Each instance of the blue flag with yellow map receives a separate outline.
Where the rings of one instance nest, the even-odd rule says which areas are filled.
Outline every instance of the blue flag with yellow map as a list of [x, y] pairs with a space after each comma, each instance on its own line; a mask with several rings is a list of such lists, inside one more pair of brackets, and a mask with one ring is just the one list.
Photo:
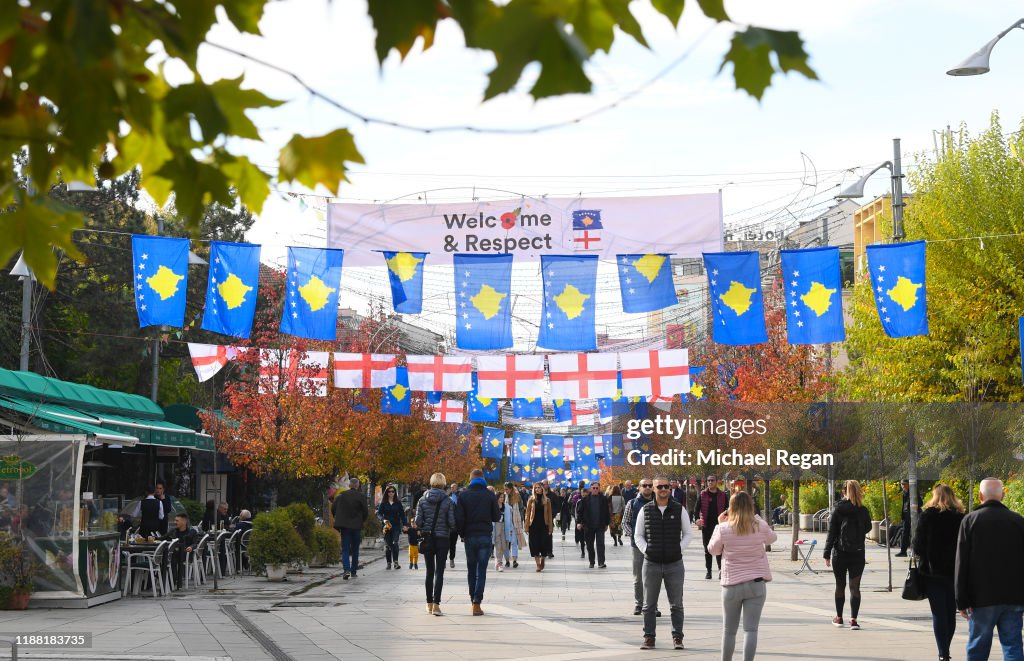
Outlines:
[[396, 367], [396, 381], [395, 385], [383, 388], [383, 392], [381, 400], [381, 411], [386, 414], [399, 415], [411, 415], [411, 398], [410, 394], [407, 367]]
[[501, 458], [489, 458], [484, 461], [483, 464], [484, 479], [489, 482], [499, 481], [501, 478], [500, 468], [501, 462]]
[[887, 335], [894, 338], [929, 334], [927, 315], [925, 271], [926, 259], [926, 245], [924, 241], [904, 243], [868, 245], [866, 250], [870, 277], [876, 305], [883, 328]]
[[471, 423], [463, 423], [458, 426], [456, 433], [456, 439], [460, 446], [459, 455], [467, 455], [472, 438], [472, 434], [474, 427]]
[[343, 256], [343, 251], [338, 249], [304, 248], [288, 247], [287, 291], [282, 314], [280, 332], [305, 338], [332, 341], [336, 339], [337, 315]]
[[603, 439], [605, 452], [604, 456], [607, 464], [612, 467], [616, 467], [625, 465], [625, 452], [623, 440], [623, 434], [619, 433], [613, 434], [605, 434]]
[[[706, 392], [705, 385], [701, 377], [707, 367], [690, 365], [689, 368], [689, 375], [691, 384], [689, 394], [693, 400], [699, 401], [706, 399]], [[684, 396], [680, 399], [686, 399]]]
[[535, 437], [533, 433], [522, 431], [515, 431], [513, 437], [511, 463], [523, 466], [529, 466], [531, 462], [533, 449], [535, 442]]
[[454, 259], [454, 268], [456, 299], [456, 344], [458, 348], [482, 350], [511, 348], [513, 343], [511, 324], [511, 290], [512, 255], [491, 255], [455, 254]]
[[478, 396], [478, 379], [476, 371], [472, 372], [472, 390], [467, 394], [468, 412], [468, 417], [470, 422], [494, 422], [499, 420], [499, 411], [498, 400], [491, 398], [482, 398]]
[[542, 434], [542, 457], [544, 467], [550, 469], [563, 468], [565, 461], [564, 453], [565, 447], [565, 437], [562, 435]]
[[159, 325], [183, 327], [185, 314], [189, 239], [154, 236], [132, 235], [132, 241], [135, 303], [140, 327]]
[[747, 345], [767, 342], [758, 252], [754, 251], [707, 253], [703, 255], [709, 283], [709, 291], [713, 313], [713, 338], [716, 343], [730, 345]]
[[678, 301], [672, 275], [670, 254], [624, 254], [617, 256], [617, 262], [623, 311], [629, 313], [638, 313], [658, 310], [676, 304]]
[[496, 458], [500, 459], [503, 455], [505, 434], [504, 429], [497, 428], [483, 427], [483, 439], [481, 448], [481, 456], [485, 458]]
[[513, 399], [513, 416], [516, 418], [544, 418], [543, 402], [540, 397], [530, 399], [524, 398], [517, 398]]
[[399, 313], [420, 314], [422, 310], [423, 275], [427, 252], [405, 252], [383, 251], [390, 282], [394, 310]]
[[210, 246], [208, 283], [204, 313], [201, 327], [205, 330], [242, 338], [249, 338], [256, 305], [260, 260], [260, 245], [212, 241]]
[[842, 285], [839, 248], [826, 246], [799, 250], [781, 250], [781, 261], [783, 282], [785, 289], [788, 343], [793, 344], [820, 344], [844, 341], [845, 333], [842, 306]]
[[561, 256], [553, 255], [541, 255], [541, 265], [544, 295], [539, 335], [536, 345], [553, 350], [593, 350], [597, 348], [595, 324], [596, 284], [598, 255]]

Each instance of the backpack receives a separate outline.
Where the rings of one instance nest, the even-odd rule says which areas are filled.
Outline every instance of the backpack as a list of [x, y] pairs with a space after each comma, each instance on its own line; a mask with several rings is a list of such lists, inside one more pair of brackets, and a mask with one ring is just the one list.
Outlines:
[[856, 510], [848, 516], [844, 517], [841, 523], [838, 537], [836, 545], [839, 550], [845, 552], [853, 552], [860, 551], [863, 547], [863, 533], [860, 529], [857, 515], [858, 513]]

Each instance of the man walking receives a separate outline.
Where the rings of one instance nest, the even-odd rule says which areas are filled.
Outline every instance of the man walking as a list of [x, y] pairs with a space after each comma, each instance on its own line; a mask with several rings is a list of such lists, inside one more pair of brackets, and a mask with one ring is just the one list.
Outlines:
[[685, 490], [683, 489], [679, 480], [671, 480], [671, 498], [685, 507]]
[[621, 494], [627, 503], [634, 499], [638, 494], [638, 489], [634, 486], [630, 480], [626, 480], [622, 486]]
[[644, 589], [642, 575], [644, 556], [643, 552], [637, 547], [634, 535], [636, 518], [642, 508], [654, 499], [653, 490], [653, 484], [651, 478], [642, 478], [639, 482], [639, 493], [635, 498], [628, 501], [623, 512], [622, 526], [626, 536], [630, 539], [632, 555], [632, 569], [635, 605], [633, 615], [641, 615], [644, 601]]
[[1022, 616], [1024, 612], [1024, 536], [1024, 518], [1002, 504], [1004, 493], [1002, 481], [988, 477], [981, 482], [979, 492], [982, 503], [978, 509], [964, 517], [960, 527], [955, 568], [955, 598], [960, 614], [969, 620], [969, 637], [967, 647], [967, 661], [983, 661], [989, 658], [994, 627], [998, 629], [1004, 659], [1018, 661], [1024, 660], [1024, 644], [1022, 640]]
[[[902, 506], [901, 511], [902, 521], [901, 550], [895, 557], [906, 557], [911, 535], [911, 503], [909, 485], [909, 481], [905, 479], [901, 482], [902, 491], [901, 495], [902, 499]], [[915, 510], [920, 512], [922, 504], [922, 498], [918, 496]]]
[[343, 580], [357, 577], [359, 549], [363, 524], [368, 516], [368, 506], [365, 497], [360, 488], [360, 481], [354, 478], [349, 481], [349, 489], [336, 495], [332, 506], [333, 524], [340, 534], [341, 538], [341, 552], [343, 568]]
[[[448, 551], [449, 557], [449, 563], [451, 568], [455, 568], [455, 559], [459, 532], [457, 527], [453, 527], [450, 532]], [[449, 494], [453, 505], [457, 508], [458, 504], [459, 490], [458, 484], [453, 483], [449, 488]]]
[[598, 568], [606, 568], [604, 539], [606, 530], [610, 522], [610, 503], [608, 498], [602, 494], [598, 482], [592, 482], [589, 489], [577, 505], [576, 515], [577, 527], [583, 530], [590, 568], [595, 568], [595, 542]]
[[[701, 528], [703, 545], [705, 556], [706, 572], [705, 579], [709, 581], [712, 577], [712, 555], [707, 551], [707, 547], [713, 533], [718, 524], [719, 515], [728, 508], [728, 495], [718, 487], [718, 480], [713, 474], [707, 477], [707, 487], [700, 493], [699, 502], [700, 516], [697, 521], [697, 525]], [[721, 555], [716, 555], [716, 559], [719, 572], [721, 572]]]
[[472, 615], [479, 616], [484, 614], [481, 608], [493, 540], [492, 533], [492, 524], [500, 518], [495, 494], [488, 490], [482, 469], [476, 468], [471, 472], [469, 485], [459, 495], [456, 513], [457, 527], [464, 540], [467, 566], [467, 573], [469, 592], [472, 604]]
[[653, 482], [655, 493], [655, 500], [644, 505], [637, 515], [634, 535], [636, 546], [644, 555], [642, 574], [644, 589], [644, 603], [642, 611], [644, 622], [644, 637], [640, 649], [649, 650], [655, 648], [656, 614], [658, 600], [663, 582], [670, 606], [673, 643], [674, 649], [684, 649], [683, 640], [683, 587], [685, 574], [682, 558], [683, 551], [692, 539], [692, 533], [687, 512], [683, 506], [670, 497], [671, 486], [666, 478], [656, 478]]

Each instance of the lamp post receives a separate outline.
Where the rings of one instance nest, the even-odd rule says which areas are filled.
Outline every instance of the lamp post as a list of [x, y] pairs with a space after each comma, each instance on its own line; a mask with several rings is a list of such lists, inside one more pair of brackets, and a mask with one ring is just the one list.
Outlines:
[[990, 71], [989, 61], [991, 53], [997, 42], [1014, 29], [1019, 28], [1024, 29], [1024, 17], [1001, 32], [994, 38], [955, 67], [947, 71], [947, 75], [954, 76], [969, 76], [985, 74]]
[[9, 274], [13, 277], [17, 277], [23, 282], [21, 328], [20, 371], [29, 371], [30, 334], [31, 330], [31, 314], [34, 274], [25, 262], [23, 252]]

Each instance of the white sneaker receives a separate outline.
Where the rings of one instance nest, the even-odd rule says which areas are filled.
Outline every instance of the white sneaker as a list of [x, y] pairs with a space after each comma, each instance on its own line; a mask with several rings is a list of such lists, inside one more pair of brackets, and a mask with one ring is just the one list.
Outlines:
[[496, 566], [496, 570], [499, 572], [503, 572], [503, 567], [501, 564], [497, 564]]

